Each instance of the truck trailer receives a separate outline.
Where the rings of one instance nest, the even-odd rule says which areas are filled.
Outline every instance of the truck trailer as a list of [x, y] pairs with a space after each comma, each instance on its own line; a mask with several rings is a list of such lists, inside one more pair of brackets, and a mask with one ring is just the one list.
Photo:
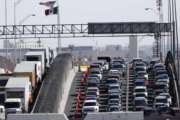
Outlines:
[[5, 88], [6, 93], [5, 106], [6, 112], [7, 114], [12, 113], [17, 113], [28, 112], [29, 110], [29, 106], [32, 102], [31, 89], [31, 85], [29, 78], [30, 77], [10, 77], [8, 81]]
[[40, 61], [41, 63], [42, 76], [43, 76], [45, 72], [45, 68], [46, 64], [44, 51], [34, 51], [32, 52], [27, 52], [24, 56], [24, 60], [27, 61]]
[[32, 88], [32, 92], [36, 89], [38, 81], [37, 76], [37, 69], [36, 64], [29, 62], [22, 62], [18, 64], [17, 64], [14, 70], [13, 75], [15, 77], [29, 77], [30, 83], [31, 81]]

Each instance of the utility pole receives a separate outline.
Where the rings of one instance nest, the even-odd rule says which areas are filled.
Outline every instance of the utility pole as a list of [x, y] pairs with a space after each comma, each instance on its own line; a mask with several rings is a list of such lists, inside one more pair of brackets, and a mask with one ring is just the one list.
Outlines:
[[[160, 57], [159, 55], [161, 61], [164, 61], [165, 53], [164, 49], [165, 45], [163, 44], [165, 44], [164, 37], [163, 39], [160, 33], [157, 34], [159, 34], [156, 39], [157, 41], [157, 48], [158, 46], [157, 51], [159, 51], [159, 53], [156, 54], [159, 54], [160, 52]], [[156, 4], [158, 16], [158, 21], [159, 23], [163, 23], [164, 19], [163, 21], [163, 11], [162, 6], [163, 8], [163, 4], [162, 0], [156, 0]]]
[[59, 0], [56, 0], [58, 9], [57, 12], [57, 18], [58, 30], [58, 34], [57, 38], [58, 42], [58, 53], [59, 55], [62, 51], [61, 46], [61, 27], [60, 23], [61, 25], [60, 16], [60, 11]]
[[[8, 57], [8, 44], [7, 46], [8, 43], [6, 31], [5, 32], [6, 36], [5, 34], [4, 46], [6, 49], [6, 60]], [[5, 2], [5, 26], [7, 26], [7, 0], [3, 1]], [[5, 61], [5, 70], [7, 70], [7, 66]]]

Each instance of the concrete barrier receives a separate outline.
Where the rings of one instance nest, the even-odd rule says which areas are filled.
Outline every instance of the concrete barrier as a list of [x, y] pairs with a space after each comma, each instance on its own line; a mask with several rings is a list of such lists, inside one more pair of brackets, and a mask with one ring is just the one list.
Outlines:
[[91, 113], [87, 114], [87, 115], [84, 120], [144, 120], [144, 117], [143, 112], [114, 112], [110, 113], [107, 112], [103, 113]]
[[73, 69], [72, 66], [72, 58], [71, 54], [69, 54], [65, 53], [67, 54], [62, 54], [57, 56], [49, 70], [43, 83], [41, 88], [40, 93], [37, 99], [37, 101], [33, 111], [35, 113], [58, 113], [59, 111], [60, 102], [62, 98], [63, 92], [64, 94], [65, 83], [67, 83], [67, 78], [69, 74], [69, 72]]
[[11, 114], [7, 116], [7, 120], [68, 120], [67, 116], [65, 114], [61, 113], [62, 114]]

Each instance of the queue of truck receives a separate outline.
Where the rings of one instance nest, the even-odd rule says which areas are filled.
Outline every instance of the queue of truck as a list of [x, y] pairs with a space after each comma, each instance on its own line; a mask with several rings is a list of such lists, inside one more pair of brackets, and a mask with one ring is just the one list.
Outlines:
[[53, 54], [52, 53], [54, 52], [44, 49], [33, 49], [32, 51], [28, 51], [24, 56], [24, 60], [16, 65], [12, 74], [0, 75], [0, 113], [6, 112], [5, 113], [5, 114], [14, 113], [26, 113], [30, 112], [33, 106], [33, 102], [34, 102], [38, 92], [38, 90], [40, 87], [47, 69], [49, 68], [54, 58]]

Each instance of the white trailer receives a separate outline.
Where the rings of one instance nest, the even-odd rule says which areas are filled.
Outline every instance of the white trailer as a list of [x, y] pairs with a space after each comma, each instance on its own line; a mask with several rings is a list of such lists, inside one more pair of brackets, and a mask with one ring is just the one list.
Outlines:
[[6, 97], [5, 104], [6, 113], [15, 113], [28, 112], [29, 108], [29, 104], [32, 102], [31, 89], [31, 83], [28, 81], [30, 81], [28, 77], [12, 77], [8, 80], [8, 84], [7, 82], [5, 89], [6, 93]]
[[45, 60], [46, 69], [47, 67], [48, 69], [53, 61], [54, 57], [54, 53], [53, 49], [48, 48], [50, 47], [47, 47], [43, 48], [34, 48], [29, 50], [32, 52], [38, 52], [39, 51], [44, 52]]
[[25, 61], [40, 61], [41, 63], [41, 68], [42, 72], [41, 72], [43, 76], [45, 72], [45, 66], [46, 66], [45, 62], [46, 64], [45, 60], [45, 56], [43, 51], [34, 51], [32, 52], [28, 52], [23, 56], [25, 57]]
[[[42, 80], [42, 71], [41, 62], [39, 61], [22, 61], [19, 65], [18, 63], [14, 71], [15, 72], [33, 72], [35, 69], [36, 80], [37, 82], [41, 82]], [[20, 68], [17, 68], [18, 67]]]

